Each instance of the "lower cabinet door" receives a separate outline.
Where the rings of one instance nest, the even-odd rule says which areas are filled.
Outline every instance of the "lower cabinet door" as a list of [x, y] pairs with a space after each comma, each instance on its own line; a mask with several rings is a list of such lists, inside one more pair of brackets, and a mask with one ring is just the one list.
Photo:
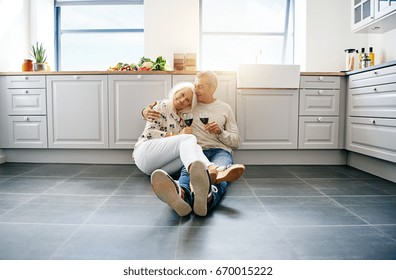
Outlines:
[[317, 116], [313, 117], [300, 117], [299, 130], [299, 149], [338, 149], [338, 143], [339, 121], [339, 117], [330, 117]]
[[369, 118], [349, 117], [347, 121], [347, 126], [346, 145], [348, 150], [394, 162], [396, 162], [396, 119], [374, 118]]
[[47, 148], [47, 129], [46, 116], [8, 116], [9, 142], [9, 148]]

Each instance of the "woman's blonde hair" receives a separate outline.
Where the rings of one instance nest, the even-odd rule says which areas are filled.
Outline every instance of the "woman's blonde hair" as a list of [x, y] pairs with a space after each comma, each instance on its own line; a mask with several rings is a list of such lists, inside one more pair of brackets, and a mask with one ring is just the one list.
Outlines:
[[176, 84], [170, 91], [168, 97], [170, 101], [169, 103], [172, 107], [174, 110], [173, 105], [173, 98], [175, 94], [179, 91], [184, 88], [188, 88], [191, 90], [193, 94], [192, 99], [191, 106], [192, 107], [181, 110], [180, 113], [183, 112], [188, 112], [193, 111], [197, 103], [197, 100], [195, 92], [195, 87], [193, 83], [187, 82], [181, 82], [183, 83]]

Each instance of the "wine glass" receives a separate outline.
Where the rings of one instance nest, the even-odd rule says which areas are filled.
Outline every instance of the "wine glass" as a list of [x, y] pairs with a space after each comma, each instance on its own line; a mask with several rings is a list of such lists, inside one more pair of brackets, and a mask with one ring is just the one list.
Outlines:
[[204, 125], [208, 124], [209, 120], [209, 118], [207, 114], [205, 113], [201, 113], [200, 112], [199, 117], [201, 121]]
[[184, 121], [187, 126], [191, 126], [193, 122], [193, 114], [191, 113], [184, 113], [183, 116]]

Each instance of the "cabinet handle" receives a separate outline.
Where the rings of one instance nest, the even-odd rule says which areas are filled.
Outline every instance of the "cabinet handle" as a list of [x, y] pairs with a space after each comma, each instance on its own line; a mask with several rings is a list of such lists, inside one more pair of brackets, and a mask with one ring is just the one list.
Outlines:
[[27, 90], [25, 90], [25, 93], [28, 94], [30, 92]]
[[322, 117], [319, 117], [317, 118], [318, 122], [322, 122]]
[[137, 79], [142, 79], [142, 76], [141, 75], [137, 75]]
[[374, 119], [370, 119], [369, 121], [371, 124], [375, 124], [375, 120]]
[[323, 75], [322, 77], [321, 75], [319, 78], [320, 81], [323, 81], [324, 79]]
[[72, 77], [76, 80], [80, 78], [80, 77], [76, 75], [77, 76]]
[[28, 80], [30, 78], [27, 76], [25, 76], [25, 80]]
[[241, 94], [242, 92], [241, 88], [240, 90], [239, 88], [237, 91], [238, 94]]
[[24, 119], [25, 121], [29, 121], [29, 117], [25, 116]]
[[373, 91], [376, 92], [377, 92], [377, 88], [373, 88]]
[[378, 73], [379, 72], [375, 71], [374, 70], [373, 75], [377, 75]]
[[318, 93], [319, 94], [323, 94], [324, 91], [323, 90], [319, 90]]

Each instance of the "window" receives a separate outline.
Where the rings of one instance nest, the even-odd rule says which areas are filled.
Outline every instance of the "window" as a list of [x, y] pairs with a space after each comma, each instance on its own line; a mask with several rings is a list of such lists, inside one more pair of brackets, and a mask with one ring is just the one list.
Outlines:
[[201, 31], [200, 46], [201, 68], [205, 69], [236, 70], [239, 64], [259, 63], [274, 64], [292, 64], [294, 59], [294, 0], [235, 0], [231, 1], [225, 0], [200, 0], [200, 14], [201, 20], [200, 25]]
[[55, 0], [56, 28], [56, 69], [65, 71], [70, 70], [105, 70], [119, 62], [131, 63], [138, 61], [144, 55], [144, 0], [138, 0], [108, 1], [98, 0], [88, 0], [83, 1], [71, 0]]

